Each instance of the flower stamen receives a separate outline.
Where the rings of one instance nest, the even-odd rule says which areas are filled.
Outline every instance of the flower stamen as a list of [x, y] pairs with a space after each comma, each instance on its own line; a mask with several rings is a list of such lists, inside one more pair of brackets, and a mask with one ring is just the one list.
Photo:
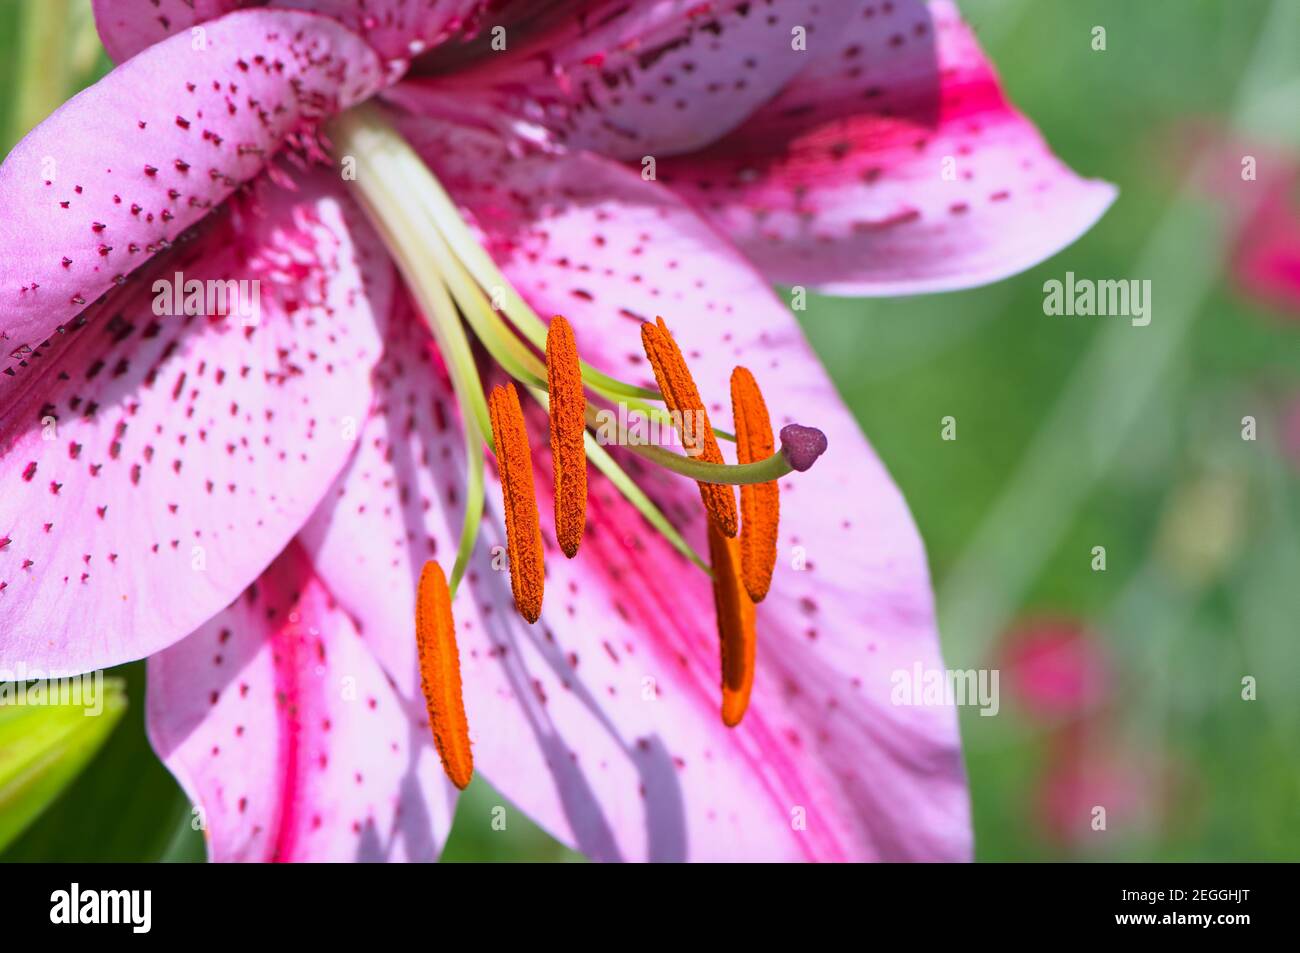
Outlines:
[[[353, 189], [400, 268], [446, 362], [463, 419], [468, 462], [466, 511], [450, 588], [436, 563], [424, 567], [417, 592], [417, 629], [423, 685], [436, 742], [449, 778], [463, 788], [472, 774], [450, 600], [472, 556], [482, 515], [483, 445], [496, 454], [501, 481], [512, 593], [517, 610], [530, 624], [540, 619], [545, 583], [544, 556], [530, 445], [514, 382], [495, 387], [486, 401], [465, 324], [498, 367], [523, 386], [549, 412], [556, 498], [556, 536], [561, 549], [572, 558], [582, 541], [587, 503], [586, 463], [590, 461], [666, 541], [711, 576], [720, 643], [723, 723], [734, 728], [744, 717], [754, 684], [756, 656], [756, 602], [766, 596], [774, 572], [779, 511], [777, 481], [792, 472], [808, 470], [828, 447], [823, 432], [794, 423], [783, 427], [775, 450], [769, 413], [751, 373], [738, 367], [730, 379], [739, 462], [725, 464], [717, 439], [732, 436], [713, 429], [695, 381], [663, 319], [642, 325], [642, 340], [660, 390], [655, 391], [618, 382], [580, 360], [571, 326], [559, 316], [547, 328], [506, 280], [425, 163], [377, 108], [362, 106], [343, 114], [330, 126], [338, 148], [359, 160]], [[708, 514], [709, 565], [602, 444], [618, 446], [659, 467], [696, 481]], [[611, 428], [600, 408], [586, 399], [587, 394], [678, 429], [685, 454], [628, 431], [620, 418]], [[741, 485], [744, 534], [734, 492]], [[495, 305], [499, 290], [505, 295], [500, 311]], [[649, 405], [660, 398], [665, 409]]]
[[[689, 452], [709, 463], [720, 464], [724, 462], [700, 394], [683, 356], [662, 318], [657, 318], [657, 324], [644, 323], [641, 328], [643, 345], [667, 407], [684, 421], [688, 412], [700, 423], [697, 427], [680, 427], [683, 443]], [[713, 523], [728, 537], [735, 537], [738, 527], [735, 495], [730, 485], [698, 481], [701, 497]]]
[[450, 594], [442, 568], [436, 561], [430, 560], [425, 564], [418, 583], [416, 609], [416, 633], [422, 686], [433, 736], [445, 772], [452, 783], [462, 790], [469, 784], [473, 773], [473, 762], [464, 705], [459, 659]]
[[572, 328], [564, 317], [556, 315], [550, 322], [546, 340], [546, 361], [548, 389], [550, 397], [549, 414], [555, 500], [555, 527], [558, 544], [568, 559], [576, 556], [583, 533], [586, 517], [587, 489], [586, 457], [584, 451], [586, 404], [576, 343]]
[[531, 453], [525, 423], [515, 387], [510, 382], [493, 388], [489, 398], [489, 410], [502, 488], [510, 577], [516, 609], [530, 623], [535, 623], [540, 616], [544, 590], [543, 549], [538, 508], [536, 500]]
[[708, 536], [715, 606], [720, 643], [722, 683], [722, 720], [728, 728], [739, 725], [747, 709], [752, 689], [756, 663], [756, 611], [741, 580], [738, 543], [722, 534], [716, 525], [710, 522]]
[[[777, 480], [740, 486], [741, 529], [740, 542], [742, 577], [746, 591], [753, 602], [761, 602], [768, 592], [775, 567], [779, 518], [779, 492]], [[767, 407], [752, 373], [746, 368], [739, 366], [733, 370], [730, 382], [738, 462], [745, 465], [768, 457], [774, 452], [774, 440]]]

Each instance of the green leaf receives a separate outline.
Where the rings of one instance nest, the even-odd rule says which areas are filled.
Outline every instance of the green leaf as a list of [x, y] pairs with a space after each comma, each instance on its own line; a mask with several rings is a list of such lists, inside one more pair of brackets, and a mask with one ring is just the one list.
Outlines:
[[146, 692], [145, 662], [135, 662], [111, 670], [108, 675], [126, 681], [126, 695], [134, 701], [99, 754], [40, 817], [0, 855], [2, 862], [155, 862], [161, 860], [204, 860], [203, 836], [192, 829], [192, 805], [154, 753], [146, 735], [143, 700]]
[[[62, 688], [75, 688], [75, 694], [61, 690], [60, 681], [0, 684], [0, 850], [4, 849], [48, 807], [100, 749], [127, 709], [125, 683], [118, 679], [104, 680], [101, 672], [94, 678], [62, 683]], [[63, 702], [50, 704], [61, 697]]]

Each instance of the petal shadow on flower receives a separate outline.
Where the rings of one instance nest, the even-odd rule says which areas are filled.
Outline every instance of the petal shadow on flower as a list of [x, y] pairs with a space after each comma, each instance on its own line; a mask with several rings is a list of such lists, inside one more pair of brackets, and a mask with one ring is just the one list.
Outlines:
[[399, 835], [404, 836], [406, 856], [421, 857], [437, 857], [441, 851], [442, 838], [435, 833], [438, 829], [428, 810], [418, 773], [419, 752], [428, 739], [428, 730], [413, 719], [408, 730], [408, 749], [407, 768], [399, 783], [399, 800], [397, 811], [405, 824], [394, 829], [392, 838], [385, 845], [374, 825], [368, 826], [358, 844], [356, 858], [357, 862], [380, 862], [392, 859], [395, 841]]
[[[524, 729], [532, 735], [528, 746], [538, 750], [577, 850], [596, 860], [626, 859], [588, 773], [594, 766], [576, 759], [590, 740], [570, 735], [594, 730], [606, 735], [636, 772], [645, 810], [645, 856], [658, 860], [686, 860], [687, 841], [684, 796], [664, 740], [651, 733], [628, 743], [589, 687], [568, 662], [548, 626], [524, 626], [514, 611], [508, 574], [485, 569], [493, 563], [493, 547], [503, 544], [499, 519], [487, 517], [471, 564], [477, 567], [466, 578], [458, 622], [462, 644], [500, 674], [498, 693], [477, 695], [517, 709], [513, 714], [473, 707], [468, 712], [474, 734]], [[426, 557], [447, 550], [464, 515], [465, 492], [456, 475], [464, 473], [454, 405], [450, 403], [446, 369], [404, 294], [398, 294], [390, 323], [389, 348], [377, 376], [375, 418], [359, 436], [362, 449], [376, 454], [389, 469], [383, 478], [367, 471], [368, 460], [359, 460], [339, 477], [307, 534], [309, 550], [323, 548], [328, 578], [338, 586], [366, 589], [364, 573], [343, 572], [334, 560], [356, 556], [331, 549], [336, 541], [351, 551], [357, 531], [383, 536], [371, 523], [362, 531], [349, 520], [363, 509], [372, 516], [391, 507], [369, 497], [363, 504], [342, 496], [345, 487], [381, 482], [393, 492], [388, 536], [409, 543], [396, 549], [383, 577], [397, 589], [385, 600], [404, 605], [410, 599], [407, 581], [418, 579]], [[370, 621], [362, 627], [363, 636], [397, 683], [397, 692], [418, 734], [429, 732], [419, 682], [419, 666], [410, 643], [388, 624]], [[529, 666], [538, 660], [588, 715], [566, 728], [552, 718], [542, 697], [542, 681]], [[549, 451], [539, 443], [537, 473], [549, 474]], [[529, 428], [534, 437], [545, 432], [545, 419], [534, 414]], [[440, 466], [440, 486], [429, 482], [431, 465]], [[338, 590], [346, 606], [358, 594], [342, 587]], [[375, 433], [406, 436], [375, 444]], [[550, 499], [549, 485], [538, 484], [539, 497]], [[558, 555], [548, 530], [548, 552]], [[488, 780], [502, 781], [490, 770]]]
[[[526, 639], [560, 682], [589, 713], [591, 721], [610, 737], [639, 775], [645, 810], [646, 858], [658, 861], [684, 861], [687, 857], [687, 836], [683, 794], [668, 749], [657, 735], [644, 736], [630, 745], [620, 734], [589, 687], [568, 664], [546, 625], [525, 628], [509, 612], [493, 611], [482, 618], [487, 637], [519, 709], [536, 739], [578, 851], [596, 861], [620, 861], [624, 859], [600, 800], [586, 773], [592, 768], [577, 757], [586, 742], [567, 738], [561, 726], [551, 717], [540, 695], [542, 688], [526, 667], [520, 639]], [[512, 598], [505, 573], [482, 574], [476, 584], [478, 600], [507, 607]], [[494, 730], [491, 717], [481, 720], [486, 731]], [[483, 594], [489, 589], [496, 590], [493, 596]]]

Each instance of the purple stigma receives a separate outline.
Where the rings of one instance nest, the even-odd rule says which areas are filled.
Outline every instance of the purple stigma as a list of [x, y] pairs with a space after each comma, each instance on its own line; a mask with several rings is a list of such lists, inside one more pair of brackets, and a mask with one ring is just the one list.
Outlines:
[[793, 469], [800, 472], [807, 471], [821, 454], [827, 449], [828, 442], [824, 433], [818, 429], [797, 424], [790, 424], [781, 429], [780, 434], [782, 454]]

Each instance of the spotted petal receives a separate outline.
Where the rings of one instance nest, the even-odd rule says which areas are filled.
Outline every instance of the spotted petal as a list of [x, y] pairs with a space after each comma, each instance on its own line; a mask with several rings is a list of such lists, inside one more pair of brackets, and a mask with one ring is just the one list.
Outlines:
[[476, 32], [486, 14], [503, 5], [495, 0], [327, 0], [272, 0], [272, 6], [313, 11], [335, 20], [360, 35], [386, 60], [403, 67], [410, 58], [447, 40]]
[[14, 346], [35, 347], [203, 217], [241, 185], [262, 172], [288, 135], [312, 130], [315, 121], [368, 95], [379, 83], [379, 62], [362, 40], [330, 21], [297, 12], [254, 10], [233, 13], [208, 25], [202, 48], [193, 48], [189, 35], [179, 34], [154, 45], [66, 103], [19, 144], [0, 168], [0, 314], [0, 337]]
[[[416, 584], [426, 559], [438, 559], [449, 573], [453, 562], [466, 499], [464, 442], [446, 370], [406, 294], [401, 294], [390, 323], [385, 352], [374, 373], [375, 402], [358, 438], [355, 454], [299, 537], [330, 589], [360, 622], [363, 634], [405, 698], [418, 700], [421, 696], [414, 632]], [[461, 597], [455, 605], [458, 630], [463, 633], [476, 625], [474, 602]], [[484, 547], [476, 564], [482, 567], [491, 557]], [[507, 587], [505, 605], [513, 604]]]
[[1054, 156], [1033, 125], [1007, 101], [993, 69], [951, 2], [896, 1], [864, 4], [808, 69], [742, 126], [709, 149], [659, 164], [659, 176], [725, 232], [771, 281], [851, 295], [895, 295], [952, 290], [995, 281], [1026, 269], [1068, 246], [1093, 225], [1116, 197], [1113, 185], [1080, 178]]
[[239, 599], [189, 637], [149, 660], [148, 723], [152, 745], [195, 803], [212, 861], [436, 860], [448, 830], [455, 801], [454, 791], [442, 776], [423, 716], [404, 707], [351, 621], [320, 582], [299, 547], [293, 545]]
[[359, 35], [386, 60], [405, 60], [450, 37], [472, 33], [483, 14], [494, 5], [488, 0], [452, 0], [448, 2], [420, 4], [412, 0], [278, 0], [170, 0], [93, 0], [98, 32], [113, 61], [123, 62], [149, 46], [179, 32], [189, 32], [236, 9], [262, 5], [321, 14]]
[[92, 0], [97, 30], [105, 49], [114, 62], [121, 63], [150, 46], [179, 32], [188, 31], [199, 25], [237, 9], [254, 4], [258, 0]]
[[[350, 455], [356, 430], [369, 405], [370, 371], [379, 354], [392, 292], [393, 271], [378, 240], [330, 176], [303, 179], [299, 194], [272, 187], [229, 204], [201, 236], [157, 260], [148, 278], [130, 282], [45, 344], [17, 355], [0, 379], [0, 669], [22, 661], [43, 667], [85, 670], [142, 657], [188, 634], [243, 590], [296, 533]], [[206, 290], [201, 314], [174, 314], [176, 275]], [[223, 316], [214, 288], [229, 292]]]
[[812, 0], [780, 0], [774, 3], [701, 3], [691, 0], [628, 4], [622, 0], [602, 0], [578, 12], [561, 7], [548, 24], [534, 24], [514, 46], [507, 33], [505, 51], [481, 58], [476, 66], [438, 78], [435, 87], [487, 112], [497, 111], [542, 125], [557, 142], [639, 162], [646, 155], [665, 156], [703, 147], [735, 127], [814, 60], [817, 43], [829, 42], [846, 16], [842, 5]]

